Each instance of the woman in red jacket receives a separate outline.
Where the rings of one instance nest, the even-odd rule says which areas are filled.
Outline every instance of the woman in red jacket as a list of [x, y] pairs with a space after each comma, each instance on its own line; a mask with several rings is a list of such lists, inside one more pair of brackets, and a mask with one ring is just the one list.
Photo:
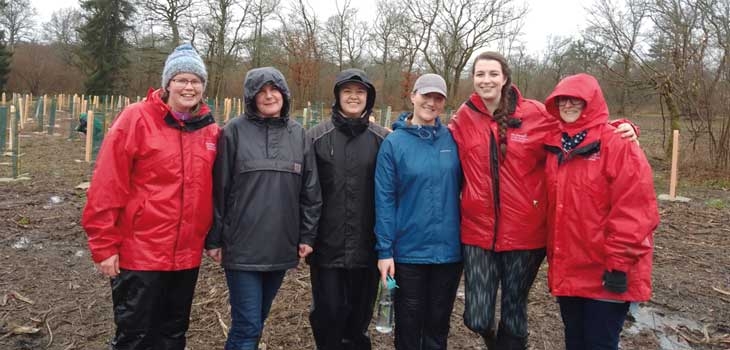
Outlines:
[[[557, 127], [557, 120], [548, 114], [540, 102], [523, 98], [517, 88], [511, 84], [511, 71], [504, 57], [495, 52], [485, 52], [477, 56], [472, 67], [474, 93], [459, 109], [449, 125], [459, 149], [459, 155], [465, 178], [461, 200], [461, 236], [464, 257], [465, 297], [464, 323], [467, 327], [483, 336], [488, 349], [525, 349], [527, 345], [527, 300], [529, 292], [545, 254], [547, 232], [546, 221], [546, 191], [544, 185], [544, 162], [546, 155], [542, 142], [547, 133]], [[497, 333], [495, 322], [495, 308], [497, 291], [501, 287], [501, 316]], [[636, 137], [633, 129], [627, 123], [619, 130], [627, 130], [623, 137]]]
[[207, 105], [202, 101], [207, 75], [203, 61], [190, 44], [184, 44], [175, 49], [167, 59], [162, 76], [162, 88], [149, 91], [146, 99], [125, 108], [113, 124], [100, 150], [82, 218], [93, 260], [101, 273], [111, 278], [116, 333], [111, 344], [113, 349], [184, 349], [192, 301], [202, 255], [204, 240], [212, 222], [212, 171], [219, 131]]
[[545, 103], [548, 112], [560, 121], [559, 127], [552, 130], [546, 141], [547, 156], [546, 167], [548, 198], [548, 230], [547, 254], [549, 266], [548, 280], [551, 293], [557, 296], [565, 329], [566, 350], [598, 349], [618, 350], [619, 337], [630, 302], [650, 300], [653, 241], [653, 232], [659, 221], [651, 168], [642, 150], [634, 143], [621, 139], [607, 123], [609, 112], [598, 82], [594, 77], [586, 74], [578, 74], [563, 79], [547, 99]]

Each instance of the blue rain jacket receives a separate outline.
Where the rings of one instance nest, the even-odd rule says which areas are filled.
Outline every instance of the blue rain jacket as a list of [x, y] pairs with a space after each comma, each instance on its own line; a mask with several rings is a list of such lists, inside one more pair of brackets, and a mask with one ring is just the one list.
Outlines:
[[376, 234], [376, 248], [379, 259], [394, 258], [395, 262], [415, 264], [439, 264], [461, 262], [459, 196], [462, 176], [456, 144], [447, 128], [437, 118], [435, 126], [408, 125], [409, 113], [403, 113], [393, 125], [394, 131], [384, 139], [378, 154], [375, 174]]

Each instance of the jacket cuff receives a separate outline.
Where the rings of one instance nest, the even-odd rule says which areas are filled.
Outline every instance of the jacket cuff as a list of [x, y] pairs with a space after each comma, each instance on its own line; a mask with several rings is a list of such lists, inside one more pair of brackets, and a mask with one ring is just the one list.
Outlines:
[[613, 259], [608, 259], [606, 262], [606, 270], [609, 271], [620, 271], [626, 273], [630, 270], [631, 266], [630, 264], [621, 263], [619, 260]]
[[302, 234], [304, 235], [300, 235], [299, 244], [304, 244], [308, 245], [313, 248], [314, 248], [315, 238], [315, 236], [311, 234]]
[[217, 249], [222, 248], [222, 245], [219, 243], [210, 243], [206, 242], [204, 247], [206, 250]]
[[100, 249], [96, 249], [91, 251], [92, 256], [92, 260], [96, 263], [100, 263], [103, 261], [116, 254], [119, 254], [118, 249], [115, 247], [110, 247], [108, 248]]
[[393, 254], [391, 250], [380, 250], [376, 253], [378, 253], [378, 259], [389, 259], [393, 258]]

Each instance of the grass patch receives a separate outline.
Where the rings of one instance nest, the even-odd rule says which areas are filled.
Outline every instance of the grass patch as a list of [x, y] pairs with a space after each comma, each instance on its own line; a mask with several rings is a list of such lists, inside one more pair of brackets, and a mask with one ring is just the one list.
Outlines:
[[705, 202], [706, 206], [711, 208], [718, 209], [725, 209], [728, 207], [728, 203], [727, 203], [721, 199], [710, 199]]

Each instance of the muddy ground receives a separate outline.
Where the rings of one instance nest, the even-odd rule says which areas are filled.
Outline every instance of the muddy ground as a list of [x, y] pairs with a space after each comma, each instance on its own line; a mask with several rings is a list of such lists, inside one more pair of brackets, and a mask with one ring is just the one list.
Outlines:
[[[74, 187], [90, 179], [91, 167], [83, 161], [84, 145], [81, 139], [68, 140], [68, 127], [62, 122], [55, 136], [34, 132], [32, 126], [25, 129], [20, 137], [22, 158], [21, 169], [30, 179], [25, 181], [0, 183], [0, 349], [106, 349], [114, 330], [109, 281], [95, 272], [86, 245], [85, 235], [79, 224], [80, 213], [85, 201], [85, 191]], [[730, 175], [682, 168], [679, 194], [692, 198], [690, 203], [660, 202], [661, 222], [655, 236], [654, 292], [651, 302], [640, 305], [634, 322], [627, 322], [622, 338], [622, 349], [730, 349]], [[308, 269], [303, 265], [289, 272], [273, 306], [262, 341], [262, 349], [314, 349], [307, 316], [310, 298]], [[190, 326], [188, 348], [193, 350], [222, 348], [229, 319], [226, 285], [220, 268], [205, 258], [197, 288]], [[562, 326], [556, 304], [546, 289], [544, 266], [529, 298], [530, 349], [550, 350], [563, 348]], [[657, 193], [667, 193], [668, 164], [661, 155], [661, 139], [656, 120], [636, 118], [643, 129], [642, 142], [655, 170]], [[452, 318], [449, 349], [482, 349], [480, 339], [465, 328], [462, 321], [463, 295], [460, 291]], [[392, 336], [378, 334], [371, 328], [376, 349], [392, 349]], [[4, 163], [0, 168], [0, 177], [10, 176], [10, 167]], [[10, 162], [10, 157], [4, 156], [0, 162]]]

